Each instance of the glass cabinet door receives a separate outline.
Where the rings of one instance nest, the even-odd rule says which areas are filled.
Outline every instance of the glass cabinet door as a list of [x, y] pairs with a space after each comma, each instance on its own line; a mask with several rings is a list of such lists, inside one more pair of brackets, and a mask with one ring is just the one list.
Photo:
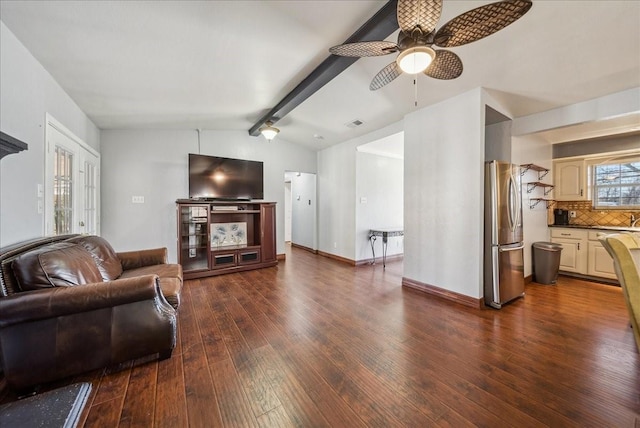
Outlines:
[[180, 220], [179, 225], [180, 229], [180, 262], [184, 270], [187, 271], [208, 269], [208, 250], [209, 245], [208, 230], [209, 217], [208, 206], [180, 206], [179, 211]]

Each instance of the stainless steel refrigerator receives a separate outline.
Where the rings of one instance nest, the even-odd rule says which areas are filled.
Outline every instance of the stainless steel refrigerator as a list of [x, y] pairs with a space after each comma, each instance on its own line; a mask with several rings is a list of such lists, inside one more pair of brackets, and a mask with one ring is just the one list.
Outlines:
[[491, 161], [485, 163], [485, 204], [484, 251], [484, 296], [486, 305], [499, 309], [506, 303], [524, 295], [523, 233], [522, 228], [522, 203], [520, 169], [517, 165], [499, 161]]

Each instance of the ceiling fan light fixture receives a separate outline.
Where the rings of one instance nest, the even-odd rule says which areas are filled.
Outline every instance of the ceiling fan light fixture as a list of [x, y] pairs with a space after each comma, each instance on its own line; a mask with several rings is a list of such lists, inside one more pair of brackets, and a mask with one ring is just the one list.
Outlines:
[[414, 46], [416, 47], [409, 48], [401, 52], [396, 59], [397, 64], [403, 72], [410, 74], [415, 74], [420, 73], [427, 69], [435, 57], [435, 51], [429, 47], [425, 46]]
[[275, 137], [280, 131], [278, 128], [274, 127], [271, 121], [267, 121], [264, 127], [260, 128], [260, 131], [267, 141], [272, 141]]

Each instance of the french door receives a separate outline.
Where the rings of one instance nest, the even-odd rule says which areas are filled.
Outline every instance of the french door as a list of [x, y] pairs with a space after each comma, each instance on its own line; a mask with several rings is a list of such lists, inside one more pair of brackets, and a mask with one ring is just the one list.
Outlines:
[[76, 137], [63, 126], [51, 117], [47, 115], [45, 170], [45, 235], [57, 235], [73, 233], [99, 234], [99, 154], [94, 150]]

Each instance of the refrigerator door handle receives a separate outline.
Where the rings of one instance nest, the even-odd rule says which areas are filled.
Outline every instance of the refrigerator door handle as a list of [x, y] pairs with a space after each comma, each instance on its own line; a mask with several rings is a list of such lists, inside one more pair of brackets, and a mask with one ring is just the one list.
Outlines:
[[499, 247], [498, 251], [501, 252], [506, 252], [519, 250], [524, 248], [524, 244], [523, 244], [516, 247], [509, 247], [503, 248], [505, 247]]
[[514, 183], [512, 175], [509, 175], [509, 181], [508, 186], [509, 190], [508, 193], [509, 197], [508, 208], [508, 215], [509, 225], [512, 232], [516, 232], [515, 231], [516, 224], [514, 202], [515, 204], [514, 191]]
[[519, 181], [513, 177], [514, 185], [514, 194], [516, 209], [516, 222], [514, 230], [521, 226], [521, 221], [522, 209], [521, 190], [518, 185]]

